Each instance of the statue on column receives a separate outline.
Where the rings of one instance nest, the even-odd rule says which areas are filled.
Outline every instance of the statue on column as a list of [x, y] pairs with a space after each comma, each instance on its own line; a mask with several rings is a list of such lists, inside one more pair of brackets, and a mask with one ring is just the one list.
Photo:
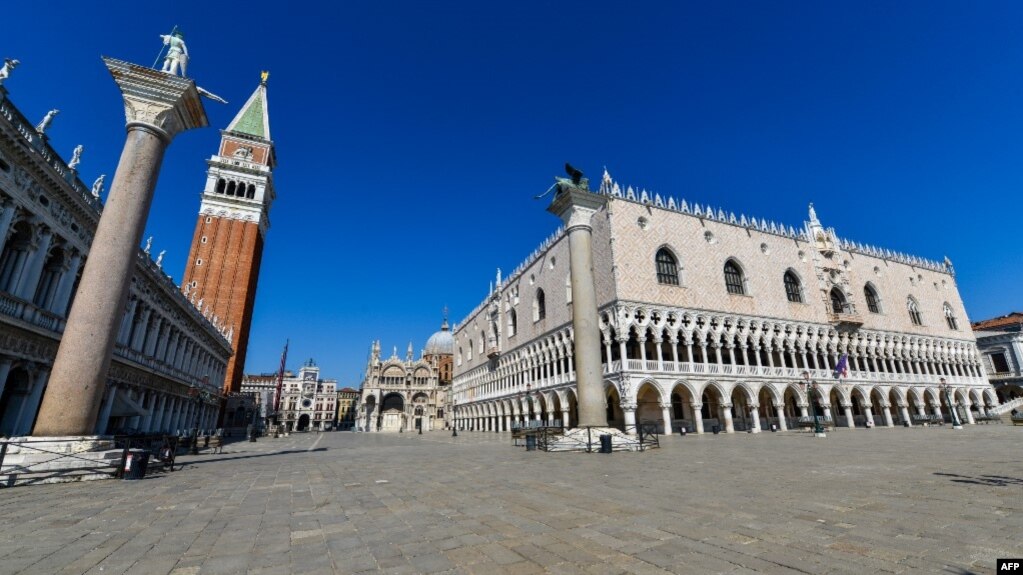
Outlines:
[[105, 174], [98, 177], [93, 184], [91, 190], [92, 194], [95, 199], [99, 199], [101, 194], [103, 190], [105, 178]]
[[21, 63], [15, 59], [5, 58], [4, 63], [2, 67], [0, 67], [0, 86], [2, 86], [4, 81], [9, 78], [11, 73], [16, 66]]
[[189, 58], [186, 44], [183, 39], [183, 34], [175, 28], [171, 34], [167, 35], [161, 35], [164, 45], [169, 47], [167, 53], [164, 57], [164, 63], [161, 71], [173, 75], [178, 75], [178, 70], [180, 66], [180, 76], [186, 77], [188, 60]]
[[75, 171], [77, 167], [80, 163], [82, 153], [84, 149], [83, 145], [80, 144], [74, 148], [72, 158], [68, 164], [68, 168]]
[[59, 109], [53, 109], [48, 112], [35, 128], [36, 132], [41, 135], [44, 135], [49, 126], [52, 122], [53, 118], [59, 113]]

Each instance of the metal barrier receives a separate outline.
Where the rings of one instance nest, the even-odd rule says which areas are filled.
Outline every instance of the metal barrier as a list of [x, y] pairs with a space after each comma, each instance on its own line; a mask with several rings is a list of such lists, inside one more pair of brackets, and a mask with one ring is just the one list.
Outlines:
[[[178, 444], [177, 436], [155, 435], [118, 435], [101, 439], [57, 440], [34, 438], [19, 440], [0, 439], [0, 488], [46, 483], [122, 477], [129, 449], [147, 449], [152, 451], [155, 458], [163, 462], [163, 469], [172, 472]], [[150, 466], [153, 471], [157, 466]]]

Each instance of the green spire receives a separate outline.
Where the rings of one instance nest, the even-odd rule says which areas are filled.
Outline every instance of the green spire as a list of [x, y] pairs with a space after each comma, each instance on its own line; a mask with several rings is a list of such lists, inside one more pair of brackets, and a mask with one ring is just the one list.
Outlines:
[[266, 86], [262, 82], [256, 89], [242, 108], [229, 125], [227, 131], [249, 135], [268, 140], [270, 139], [266, 97]]

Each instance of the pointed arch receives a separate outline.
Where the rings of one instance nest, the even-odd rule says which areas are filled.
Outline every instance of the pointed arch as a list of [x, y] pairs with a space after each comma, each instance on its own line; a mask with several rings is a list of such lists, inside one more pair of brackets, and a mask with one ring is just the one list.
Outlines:
[[680, 281], [678, 259], [673, 250], [669, 247], [665, 245], [660, 247], [655, 254], [656, 276], [658, 283], [664, 285], [672, 285], [676, 286], [680, 285]]
[[907, 310], [910, 318], [913, 325], [922, 326], [922, 318], [917, 300], [912, 296], [908, 296], [907, 301]]
[[881, 299], [877, 290], [873, 283], [868, 281], [864, 286], [864, 296], [867, 304], [867, 308], [870, 313], [878, 314], [882, 313]]
[[746, 275], [741, 265], [736, 258], [730, 257], [725, 262], [723, 268], [724, 279], [726, 287], [727, 293], [735, 295], [748, 295], [748, 288]]
[[783, 273], [783, 282], [787, 299], [791, 303], [804, 303], [805, 301], [803, 294], [802, 282], [798, 274], [791, 267]]
[[956, 317], [951, 307], [948, 302], [944, 302], [943, 307], [943, 313], [945, 317], [946, 323], [949, 328], [954, 331], [958, 331], [958, 322]]

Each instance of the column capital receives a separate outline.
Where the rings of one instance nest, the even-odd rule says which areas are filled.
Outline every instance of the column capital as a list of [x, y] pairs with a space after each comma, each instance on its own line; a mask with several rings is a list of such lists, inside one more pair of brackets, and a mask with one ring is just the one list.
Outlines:
[[606, 196], [594, 193], [581, 187], [577, 187], [559, 178], [556, 184], [557, 189], [554, 198], [547, 211], [561, 218], [567, 232], [582, 227], [588, 230], [592, 229], [590, 221], [592, 215], [607, 203]]
[[127, 128], [138, 127], [147, 128], [169, 143], [178, 133], [189, 129], [208, 126], [207, 117], [194, 81], [135, 64], [107, 57], [102, 58], [121, 91], [124, 101]]

